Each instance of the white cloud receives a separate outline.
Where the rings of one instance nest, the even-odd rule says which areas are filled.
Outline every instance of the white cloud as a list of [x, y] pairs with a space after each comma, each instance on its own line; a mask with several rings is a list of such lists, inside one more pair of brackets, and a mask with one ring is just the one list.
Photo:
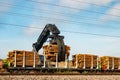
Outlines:
[[105, 1], [99, 0], [89, 0], [89, 2], [93, 2], [91, 3], [101, 6], [105, 6], [112, 2], [112, 0], [103, 0]]
[[[12, 7], [14, 3], [14, 0], [0, 0], [0, 7], [1, 5], [0, 9], [0, 13], [3, 13], [9, 11]], [[6, 5], [9, 4], [11, 5]]]
[[77, 12], [81, 10], [81, 9], [85, 9], [88, 8], [93, 4], [100, 5], [98, 6], [103, 6], [107, 5], [113, 1], [111, 0], [103, 0], [105, 1], [97, 0], [74, 0], [76, 1], [72, 0], [60, 0], [60, 5], [74, 8], [77, 8], [77, 10], [73, 10], [71, 11]]
[[[86, 2], [95, 4], [100, 5], [100, 6], [109, 4], [112, 0], [107, 0], [103, 1], [99, 0], [75, 0], [77, 1], [71, 0], [57, 0], [59, 1], [53, 0], [43, 0], [45, 1], [38, 0], [34, 0], [36, 1], [34, 4], [34, 15], [38, 15], [46, 17], [49, 17], [47, 18], [42, 18], [42, 17], [39, 19], [34, 18], [36, 19], [34, 19], [32, 24], [29, 25], [34, 26], [39, 26], [40, 23], [41, 24], [43, 28], [47, 23], [58, 24], [56, 25], [61, 24], [63, 24], [62, 20], [57, 20], [60, 19], [68, 20], [72, 19], [68, 17], [67, 14], [67, 13], [70, 14], [68, 13], [73, 14], [77, 14], [78, 11], [79, 13], [80, 9], [86, 9], [90, 7], [91, 5], [92, 4], [83, 3]], [[47, 5], [39, 3], [36, 2], [42, 2], [53, 4], [58, 4], [58, 5], [70, 7], [77, 8], [77, 10], [73, 9], [74, 10], [68, 9], [66, 9], [62, 7], [54, 6]], [[32, 33], [36, 33], [39, 31], [36, 29], [30, 29], [30, 27], [27, 31], [25, 28], [26, 33], [30, 35], [34, 34]], [[36, 22], [39, 22], [39, 24], [33, 24]], [[64, 14], [62, 13], [66, 13], [66, 15]], [[56, 3], [53, 3], [54, 2]]]
[[[70, 9], [69, 11], [73, 13], [75, 13], [79, 11], [79, 9], [83, 9], [89, 7], [89, 4], [80, 3], [80, 2], [78, 2], [78, 1], [83, 1], [83, 0], [77, 0], [77, 1], [74, 1], [74, 0], [60, 0], [60, 3], [59, 3], [61, 6], [67, 6], [68, 7], [76, 8], [76, 9]], [[86, 2], [89, 2], [89, 0], [86, 0]], [[67, 9], [67, 10], [69, 10]], [[77, 10], [76, 10], [77, 9]]]
[[[116, 20], [120, 19], [120, 17], [116, 17], [119, 16], [120, 16], [120, 10], [116, 10], [119, 9], [120, 9], [120, 4], [116, 4], [116, 5], [111, 8], [111, 9], [106, 12], [106, 15], [105, 14], [101, 19], [102, 21], [106, 22], [107, 21]], [[107, 15], [107, 14], [111, 14], [116, 16]], [[118, 9], [115, 9], [116, 8]]]
[[44, 20], [35, 20], [35, 22], [31, 23], [29, 26], [29, 27], [24, 28], [23, 32], [25, 32], [23, 33], [29, 36], [39, 35], [44, 28], [47, 24], [55, 24], [53, 23], [58, 24], [60, 24], [60, 22], [55, 22], [55, 20], [53, 19], [48, 19]]
[[[64, 6], [66, 6], [76, 8], [85, 8], [89, 5], [87, 4], [86, 4], [78, 2], [79, 1], [84, 1], [82, 0], [76, 0], [78, 1], [70, 0], [60, 0], [60, 4]], [[88, 1], [90, 0], [86, 0], [86, 2]]]
[[[39, 15], [42, 11], [50, 9], [49, 5], [47, 5], [39, 3], [39, 2], [49, 3], [53, 0], [43, 0], [45, 1], [38, 0], [34, 0], [36, 3], [34, 5], [34, 13], [35, 15]], [[37, 2], [38, 2], [38, 3], [37, 3]]]
[[[25, 34], [29, 35], [29, 36], [38, 34], [39, 33], [40, 35], [41, 30], [43, 27], [44, 26], [40, 27], [42, 26], [38, 26], [38, 24], [31, 24], [30, 26], [25, 28], [24, 31]], [[35, 28], [34, 29], [34, 27], [35, 27]], [[40, 28], [40, 29], [39, 30], [39, 28]]]
[[[43, 17], [35, 18], [37, 17], [34, 18], [32, 23], [30, 23], [30, 27], [35, 27], [42, 28], [40, 27], [44, 28], [46, 24], [59, 24], [63, 21], [58, 19], [66, 19], [66, 16], [59, 13], [55, 13], [57, 12], [61, 12], [59, 7], [56, 7], [42, 4], [38, 3], [33, 4], [36, 6], [34, 6], [34, 10], [33, 14], [36, 15], [41, 16]], [[29, 27], [24, 29], [24, 33], [28, 35], [33, 35], [41, 32], [41, 30], [30, 28]], [[43, 0], [45, 1], [38, 0], [34, 0], [40, 2], [50, 3], [54, 0]]]

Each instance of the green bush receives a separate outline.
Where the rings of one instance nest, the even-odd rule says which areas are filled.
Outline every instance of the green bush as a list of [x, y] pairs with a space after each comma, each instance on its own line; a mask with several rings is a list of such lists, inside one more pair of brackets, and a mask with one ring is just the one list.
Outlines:
[[5, 59], [3, 61], [3, 67], [5, 68], [9, 68], [10, 67], [10, 63], [9, 60]]

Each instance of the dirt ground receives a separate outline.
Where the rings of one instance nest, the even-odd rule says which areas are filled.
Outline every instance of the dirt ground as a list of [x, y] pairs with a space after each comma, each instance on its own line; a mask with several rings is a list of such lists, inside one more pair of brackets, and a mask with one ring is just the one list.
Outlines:
[[0, 75], [0, 80], [120, 80], [120, 75], [13, 75], [15, 76], [11, 75]]

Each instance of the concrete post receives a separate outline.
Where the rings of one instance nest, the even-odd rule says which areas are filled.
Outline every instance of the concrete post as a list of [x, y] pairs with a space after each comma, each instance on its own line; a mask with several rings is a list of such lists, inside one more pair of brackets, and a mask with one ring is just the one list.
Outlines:
[[69, 61], [69, 55], [68, 57], [68, 69], [70, 64]]
[[76, 54], [76, 68], [78, 68], [78, 56]]
[[17, 54], [15, 50], [15, 55], [14, 62], [15, 60], [14, 67], [16, 67], [16, 54]]
[[67, 54], [65, 54], [65, 68], [68, 68], [68, 63]]
[[56, 68], [58, 68], [58, 53], [56, 53]]
[[45, 52], [44, 54], [44, 63], [43, 67], [45, 68], [46, 67], [45, 64], [46, 66], [45, 61], [46, 63]]
[[114, 69], [114, 57], [112, 57], [112, 69]]
[[34, 51], [34, 61], [33, 66], [35, 69], [35, 61], [36, 63], [35, 58], [36, 53]]
[[84, 53], [84, 64], [83, 69], [87, 68], [86, 67], [86, 64], [85, 55]]
[[99, 62], [98, 61], [99, 57], [97, 55], [97, 65], [96, 69], [98, 69]]
[[24, 50], [23, 57], [23, 67], [25, 67], [25, 52]]
[[93, 69], [93, 55], [91, 55], [91, 69]]
[[107, 69], [109, 69], [109, 57], [108, 60], [108, 64]]

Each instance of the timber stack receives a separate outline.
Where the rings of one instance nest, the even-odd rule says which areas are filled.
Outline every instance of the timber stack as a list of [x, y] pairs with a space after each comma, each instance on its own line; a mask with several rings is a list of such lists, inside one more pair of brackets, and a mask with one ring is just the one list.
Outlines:
[[101, 57], [100, 58], [101, 66], [102, 70], [113, 69], [118, 69], [120, 65], [120, 61], [119, 63], [120, 59], [120, 58], [116, 57], [107, 56], [103, 56]]
[[[43, 48], [44, 55], [45, 55], [47, 60], [56, 61], [56, 55], [59, 51], [58, 50], [58, 45], [50, 44], [48, 45], [44, 45]], [[65, 52], [66, 50], [65, 55], [67, 55], [67, 59], [70, 54], [70, 47], [66, 45], [65, 48]]]
[[[8, 58], [12, 67], [13, 66], [16, 64], [16, 67], [22, 67], [22, 66], [26, 67], [30, 67], [34, 65], [39, 65], [40, 64], [39, 55], [38, 53], [35, 53], [31, 51], [25, 51], [15, 50], [8, 53]], [[35, 61], [34, 62], [34, 60], [35, 60]]]
[[77, 68], [84, 69], [90, 69], [97, 68], [98, 56], [97, 55], [87, 54], [75, 54], [77, 55], [73, 55], [73, 65], [77, 67]]

